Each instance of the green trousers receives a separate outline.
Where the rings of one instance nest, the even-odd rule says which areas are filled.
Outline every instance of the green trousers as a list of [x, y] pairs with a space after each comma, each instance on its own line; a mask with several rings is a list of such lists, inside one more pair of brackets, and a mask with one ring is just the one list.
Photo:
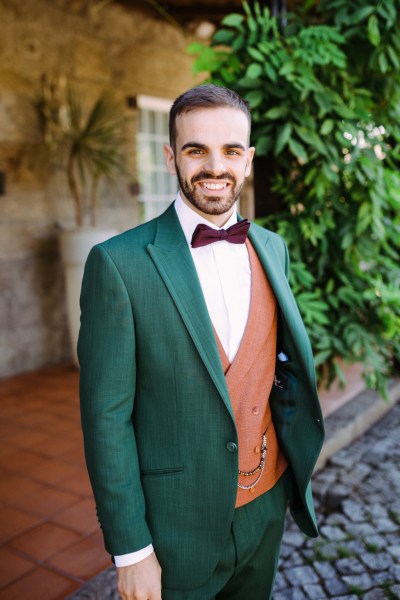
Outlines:
[[268, 600], [271, 596], [278, 563], [291, 482], [290, 470], [288, 468], [273, 488], [253, 501], [241, 507], [236, 509], [230, 532], [223, 555], [210, 579], [202, 586], [194, 590], [181, 590], [163, 589], [162, 594], [163, 600]]

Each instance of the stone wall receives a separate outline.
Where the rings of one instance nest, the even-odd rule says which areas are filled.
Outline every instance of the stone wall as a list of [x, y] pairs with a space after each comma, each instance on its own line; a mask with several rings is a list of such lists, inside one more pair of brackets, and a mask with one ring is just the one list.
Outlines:
[[[63, 278], [58, 249], [57, 229], [73, 223], [73, 209], [63, 173], [55, 171], [46, 160], [35, 105], [40, 89], [40, 78], [44, 72], [49, 76], [66, 75], [76, 83], [89, 105], [103, 89], [111, 89], [121, 98], [143, 94], [173, 99], [180, 93], [196, 83], [191, 74], [191, 58], [184, 52], [189, 40], [182, 31], [137, 9], [128, 11], [117, 4], [85, 0], [0, 0], [0, 171], [6, 175], [6, 193], [0, 196], [0, 377], [34, 369], [49, 363], [69, 360]], [[126, 180], [114, 188], [104, 186], [101, 194], [98, 215], [98, 224], [125, 230], [138, 222], [138, 199], [129, 192]], [[136, 110], [127, 108], [130, 118], [130, 166], [134, 173]]]

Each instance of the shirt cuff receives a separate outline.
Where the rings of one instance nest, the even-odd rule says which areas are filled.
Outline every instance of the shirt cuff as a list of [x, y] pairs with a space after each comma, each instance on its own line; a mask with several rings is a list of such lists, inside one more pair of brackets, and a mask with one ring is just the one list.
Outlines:
[[154, 551], [152, 543], [146, 547], [138, 551], [126, 554], [115, 556], [114, 557], [116, 567], [124, 567], [135, 564], [143, 560], [148, 557]]

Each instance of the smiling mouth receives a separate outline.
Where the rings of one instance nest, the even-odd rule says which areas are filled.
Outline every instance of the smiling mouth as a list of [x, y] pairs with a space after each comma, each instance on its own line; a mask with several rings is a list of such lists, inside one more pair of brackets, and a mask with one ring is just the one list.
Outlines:
[[217, 191], [225, 189], [229, 184], [225, 182], [223, 183], [217, 183], [201, 182], [200, 184], [202, 188], [204, 188], [208, 190]]

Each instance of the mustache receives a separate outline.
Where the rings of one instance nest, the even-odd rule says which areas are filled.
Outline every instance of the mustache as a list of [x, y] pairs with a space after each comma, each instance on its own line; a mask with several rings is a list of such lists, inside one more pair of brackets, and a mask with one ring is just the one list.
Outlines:
[[234, 177], [229, 173], [227, 172], [217, 175], [214, 174], [210, 172], [205, 171], [201, 171], [201, 172], [191, 178], [191, 183], [195, 183], [202, 180], [206, 179], [221, 180], [228, 180], [234, 183], [235, 181]]

